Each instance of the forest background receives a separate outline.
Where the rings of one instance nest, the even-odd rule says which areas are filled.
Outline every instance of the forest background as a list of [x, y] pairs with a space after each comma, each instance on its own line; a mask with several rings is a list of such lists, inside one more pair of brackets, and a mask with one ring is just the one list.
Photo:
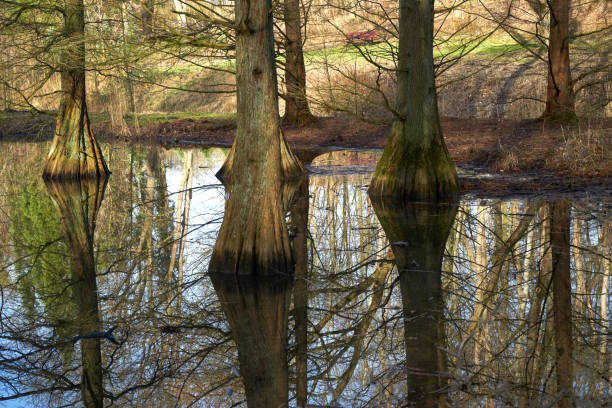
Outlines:
[[[538, 121], [544, 111], [548, 65], [547, 50], [550, 21], [549, 9], [544, 1], [501, 1], [435, 1], [434, 50], [438, 103], [449, 150], [455, 162], [481, 162], [498, 171], [522, 171], [538, 167], [574, 176], [610, 176], [612, 66], [609, 60], [612, 41], [610, 3], [604, 0], [571, 2], [569, 23], [571, 68], [578, 120], [550, 128]], [[232, 142], [235, 110], [234, 3], [230, 1], [141, 0], [127, 1], [85, 2], [88, 105], [97, 135], [132, 140]], [[343, 145], [353, 147], [383, 147], [393, 118], [396, 84], [398, 3], [393, 1], [361, 1], [305, 0], [297, 3], [306, 75], [306, 98], [311, 114], [323, 119], [302, 127], [284, 126], [290, 144]], [[36, 1], [22, 12], [31, 14], [29, 26], [9, 24], [13, 16], [7, 14], [0, 41], [0, 130], [5, 137], [51, 137], [60, 93], [60, 79], [57, 60], [66, 44], [61, 34], [62, 15], [55, 2]], [[273, 3], [280, 110], [283, 115], [287, 93], [287, 12], [290, 1]]]

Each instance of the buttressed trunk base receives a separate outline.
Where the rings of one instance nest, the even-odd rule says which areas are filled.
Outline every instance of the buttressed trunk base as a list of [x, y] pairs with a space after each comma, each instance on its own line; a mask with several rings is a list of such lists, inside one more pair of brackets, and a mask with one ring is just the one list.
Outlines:
[[442, 135], [438, 111], [433, 60], [433, 0], [400, 0], [400, 13], [397, 80], [398, 86], [396, 99], [397, 117], [393, 124], [387, 144], [375, 172], [369, 189], [370, 195], [404, 200], [415, 199], [436, 199], [457, 193], [460, 187], [455, 168], [448, 154]]
[[83, 0], [66, 0], [65, 5], [64, 29], [66, 45], [60, 56], [61, 86], [62, 91], [56, 129], [49, 155], [42, 177], [49, 180], [72, 180], [105, 178], [110, 173], [105, 162], [99, 146], [92, 133], [86, 105], [85, 69], [84, 10]]
[[66, 101], [58, 118], [55, 135], [46, 166], [43, 172], [43, 178], [50, 180], [71, 180], [105, 178], [110, 174], [99, 146], [92, 132], [86, 109], [81, 108], [73, 101]]
[[411, 138], [408, 133], [413, 132], [407, 122], [398, 120], [393, 124], [387, 145], [378, 164], [369, 188], [370, 196], [391, 197], [402, 200], [415, 199], [436, 199], [460, 192], [460, 185], [454, 165], [450, 159], [440, 132], [433, 137], [428, 147], [416, 142], [410, 142]]
[[[236, 0], [235, 5], [235, 18], [237, 27], [236, 48], [236, 74], [237, 96], [236, 135], [230, 154], [216, 176], [226, 181], [234, 177], [244, 179], [261, 176], [263, 171], [270, 172], [276, 165], [281, 169], [280, 178], [287, 178], [305, 171], [296, 157], [290, 152], [280, 128], [280, 120], [278, 108], [278, 95], [272, 17], [272, 0]], [[279, 177], [269, 173], [265, 177]]]

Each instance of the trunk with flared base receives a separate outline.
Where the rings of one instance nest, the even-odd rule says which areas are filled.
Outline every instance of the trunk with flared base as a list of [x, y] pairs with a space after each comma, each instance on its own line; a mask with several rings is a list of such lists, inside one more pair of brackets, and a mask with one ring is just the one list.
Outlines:
[[382, 201], [373, 196], [372, 203], [376, 214], [391, 244], [399, 273], [404, 320], [404, 329], [408, 390], [408, 403], [421, 407], [438, 407], [444, 405], [443, 397], [435, 391], [443, 389], [447, 380], [446, 359], [442, 351], [446, 348], [442, 313], [444, 308], [441, 274], [444, 249], [456, 215], [458, 203], [454, 201], [427, 203], [400, 203], [396, 201]]
[[[106, 179], [89, 180], [62, 182], [51, 181], [47, 182], [47, 188], [62, 221], [62, 226], [66, 239], [71, 251], [70, 261], [71, 279], [71, 285], [73, 293], [73, 301], [78, 311], [74, 328], [78, 336], [87, 336], [101, 331], [101, 322], [98, 303], [95, 260], [93, 251], [95, 223], [96, 216], [102, 201], [106, 184]], [[100, 338], [80, 338], [81, 356], [81, 393], [83, 405], [88, 408], [103, 408], [103, 383], [101, 349]]]
[[231, 179], [229, 187], [229, 196], [223, 221], [209, 264], [209, 274], [230, 325], [234, 339], [238, 348], [241, 376], [245, 386], [248, 407], [282, 407], [288, 404], [288, 374], [286, 348], [290, 288], [293, 277], [292, 255], [283, 206], [283, 191], [279, 181], [280, 163], [272, 160], [270, 167], [256, 162], [253, 177]]
[[281, 131], [278, 109], [278, 96], [272, 23], [272, 0], [238, 0], [235, 4], [236, 23], [237, 27], [236, 52], [237, 118], [236, 137], [229, 155], [217, 176], [223, 179], [250, 177], [252, 161], [261, 162], [277, 161], [282, 171], [280, 176], [287, 177], [305, 172], [298, 160], [291, 152]]
[[543, 115], [545, 119], [560, 120], [570, 120], [575, 118], [574, 97], [573, 85], [571, 77], [569, 50], [569, 0], [552, 0], [549, 2], [550, 18], [550, 29], [548, 51], [548, 74], [547, 95], [545, 111]]
[[84, 15], [84, 6], [82, 0], [67, 0], [65, 7], [65, 16], [64, 27], [66, 38], [66, 45], [60, 57], [61, 81], [61, 97], [56, 129], [49, 155], [43, 174], [44, 179], [55, 179], [76, 180], [84, 178], [97, 178], [106, 177], [109, 172], [100, 148], [92, 132], [86, 105], [85, 72]]
[[300, 126], [313, 121], [316, 118], [311, 114], [306, 97], [306, 74], [303, 53], [303, 47], [301, 31], [301, 21], [299, 0], [285, 0], [284, 16], [286, 36], [285, 47], [286, 51], [285, 72], [285, 86], [286, 90], [285, 103], [285, 114], [283, 118], [283, 122]]
[[370, 195], [392, 197], [400, 199], [427, 198], [434, 199], [459, 192], [459, 182], [454, 165], [450, 159], [441, 131], [437, 104], [433, 60], [433, 0], [400, 0], [400, 13], [397, 81], [398, 85], [396, 107], [399, 117], [394, 121], [386, 147], [376, 169], [370, 188]]

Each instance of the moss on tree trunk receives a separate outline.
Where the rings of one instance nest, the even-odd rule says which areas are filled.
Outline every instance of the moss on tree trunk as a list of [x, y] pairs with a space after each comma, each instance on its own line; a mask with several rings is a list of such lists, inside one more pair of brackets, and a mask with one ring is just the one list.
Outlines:
[[545, 119], [565, 121], [575, 119], [575, 106], [573, 86], [571, 76], [569, 50], [569, 0], [552, 0], [548, 1], [550, 13], [550, 27], [548, 51], [548, 72], [547, 95], [545, 111], [543, 115]]
[[100, 148], [92, 132], [86, 104], [85, 69], [84, 18], [84, 6], [82, 0], [67, 0], [65, 7], [64, 33], [66, 37], [66, 44], [60, 56], [61, 86], [62, 90], [55, 134], [43, 174], [44, 179], [71, 180], [106, 177], [109, 172]]
[[399, 116], [394, 122], [382, 157], [378, 164], [370, 186], [370, 194], [374, 196], [391, 197], [402, 199], [433, 199], [457, 193], [460, 188], [457, 174], [444, 142], [439, 119], [433, 61], [433, 0], [400, 0], [400, 13], [397, 81], [398, 85], [396, 107]]
[[278, 107], [278, 99], [272, 19], [272, 0], [238, 0], [235, 4], [235, 16], [237, 29], [236, 48], [237, 119], [236, 137], [229, 155], [217, 176], [225, 180], [251, 172], [250, 166], [253, 161], [270, 162], [277, 161], [282, 171], [280, 177], [288, 177], [305, 172], [299, 160], [292, 154], [281, 131]]

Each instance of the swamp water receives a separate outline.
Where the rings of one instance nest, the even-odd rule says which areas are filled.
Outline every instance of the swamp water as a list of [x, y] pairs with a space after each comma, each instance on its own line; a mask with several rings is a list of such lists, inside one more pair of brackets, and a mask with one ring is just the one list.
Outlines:
[[373, 154], [349, 152], [322, 155], [313, 161], [310, 174], [284, 197], [295, 270], [268, 274], [267, 279], [208, 275], [208, 264], [223, 217], [225, 191], [214, 175], [227, 154], [221, 149], [168, 150], [151, 147], [103, 146], [113, 173], [106, 185], [93, 183], [45, 184], [40, 177], [48, 145], [0, 143], [0, 407], [52, 406], [215, 407], [245, 406], [260, 407], [279, 405], [319, 407], [389, 407], [414, 406], [500, 407], [611, 406], [610, 265], [611, 261], [610, 196], [500, 199], [467, 195], [455, 202], [402, 205], [370, 202], [366, 189], [377, 158]]

